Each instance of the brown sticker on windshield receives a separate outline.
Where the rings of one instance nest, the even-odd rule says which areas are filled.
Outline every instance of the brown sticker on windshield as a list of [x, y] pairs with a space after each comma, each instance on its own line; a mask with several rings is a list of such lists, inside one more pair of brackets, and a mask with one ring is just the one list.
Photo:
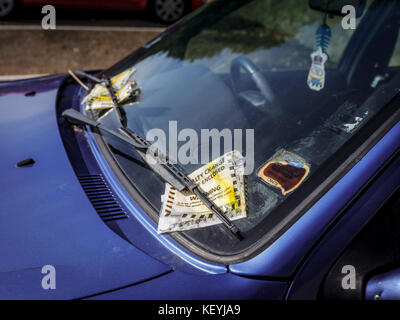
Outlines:
[[310, 168], [304, 159], [297, 155], [287, 151], [282, 150], [277, 153], [264, 165], [259, 169], [257, 175], [262, 178], [264, 182], [273, 187], [280, 189], [283, 195], [285, 195], [294, 190], [302, 183], [309, 173]]

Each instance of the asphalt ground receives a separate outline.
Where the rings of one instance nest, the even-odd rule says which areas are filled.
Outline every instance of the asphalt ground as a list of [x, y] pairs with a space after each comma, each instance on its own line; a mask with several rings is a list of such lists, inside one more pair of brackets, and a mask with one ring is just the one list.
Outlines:
[[166, 26], [153, 21], [145, 12], [113, 12], [64, 9], [57, 9], [56, 20], [56, 30], [42, 30], [41, 25], [42, 15], [39, 8], [19, 10], [11, 19], [0, 21], [0, 80], [11, 79], [20, 76], [65, 72], [69, 69], [81, 69], [86, 70], [107, 68], [130, 53], [138, 47], [150, 40], [163, 30]]
[[17, 30], [11, 31], [0, 31], [0, 75], [19, 75], [34, 74], [61, 73], [65, 72], [69, 69], [80, 69], [84, 70], [95, 69], [102, 69], [110, 66], [121, 59], [140, 46], [156, 36], [158, 32], [92, 31], [69, 31], [51, 30], [47, 31]]
[[[165, 25], [158, 22], [151, 17], [147, 12], [135, 11], [108, 11], [77, 9], [56, 8], [56, 14], [57, 26], [68, 25], [91, 26], [104, 26], [149, 27], [165, 27]], [[40, 25], [41, 21], [44, 16], [41, 12], [41, 7], [23, 7], [18, 9], [11, 17], [0, 20], [0, 25]]]

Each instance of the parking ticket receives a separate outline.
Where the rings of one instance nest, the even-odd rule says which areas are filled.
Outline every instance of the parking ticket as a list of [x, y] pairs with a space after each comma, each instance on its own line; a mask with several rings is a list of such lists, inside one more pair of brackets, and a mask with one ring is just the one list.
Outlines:
[[[135, 88], [137, 84], [134, 80], [130, 79], [136, 70], [133, 67], [111, 78], [111, 83], [116, 93], [117, 99], [119, 103], [123, 103], [131, 97], [137, 94], [137, 90]], [[86, 110], [103, 110], [113, 108], [114, 106], [113, 102], [109, 93], [104, 83], [100, 83], [95, 85], [88, 95], [87, 94], [81, 103], [86, 105]]]
[[[246, 208], [243, 177], [244, 173], [244, 164], [243, 157], [238, 151], [234, 150], [214, 160], [198, 169], [189, 175], [189, 178], [209, 197], [212, 202], [222, 210], [230, 220], [236, 220], [246, 217]], [[180, 192], [167, 183], [165, 189], [165, 193], [161, 196], [162, 205], [158, 227], [158, 233], [180, 231], [209, 226], [221, 223], [217, 216], [207, 208], [198, 197], [189, 191]]]

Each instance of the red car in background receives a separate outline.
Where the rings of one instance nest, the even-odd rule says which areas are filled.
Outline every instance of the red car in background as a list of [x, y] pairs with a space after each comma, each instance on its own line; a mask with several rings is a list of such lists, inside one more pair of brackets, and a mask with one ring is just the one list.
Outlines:
[[9, 16], [16, 9], [18, 5], [29, 6], [37, 6], [52, 5], [58, 8], [76, 8], [102, 10], [148, 10], [151, 14], [164, 23], [171, 23], [177, 21], [189, 12], [199, 7], [206, 2], [209, 2], [206, 0], [0, 0], [0, 19]]

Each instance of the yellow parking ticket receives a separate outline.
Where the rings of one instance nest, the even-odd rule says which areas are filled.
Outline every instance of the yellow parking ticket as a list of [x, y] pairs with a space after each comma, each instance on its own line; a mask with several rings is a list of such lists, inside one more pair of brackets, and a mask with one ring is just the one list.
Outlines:
[[[210, 199], [217, 206], [222, 210], [230, 220], [236, 220], [246, 217], [246, 208], [243, 177], [244, 169], [244, 164], [242, 156], [238, 151], [235, 150], [226, 154], [203, 166], [189, 175], [191, 179]], [[189, 191], [180, 192], [167, 183], [166, 185], [165, 192], [162, 196], [162, 205], [158, 227], [158, 233], [188, 230], [217, 224], [221, 222], [202, 202], [198, 197]]]
[[[113, 89], [115, 90], [118, 102], [122, 103], [127, 100], [135, 94], [135, 88], [137, 84], [134, 80], [130, 79], [137, 69], [134, 68], [130, 68], [116, 75], [110, 79]], [[82, 104], [86, 104], [86, 110], [105, 110], [114, 107], [111, 97], [104, 83], [100, 83], [95, 85], [88, 95], [83, 99]]]

